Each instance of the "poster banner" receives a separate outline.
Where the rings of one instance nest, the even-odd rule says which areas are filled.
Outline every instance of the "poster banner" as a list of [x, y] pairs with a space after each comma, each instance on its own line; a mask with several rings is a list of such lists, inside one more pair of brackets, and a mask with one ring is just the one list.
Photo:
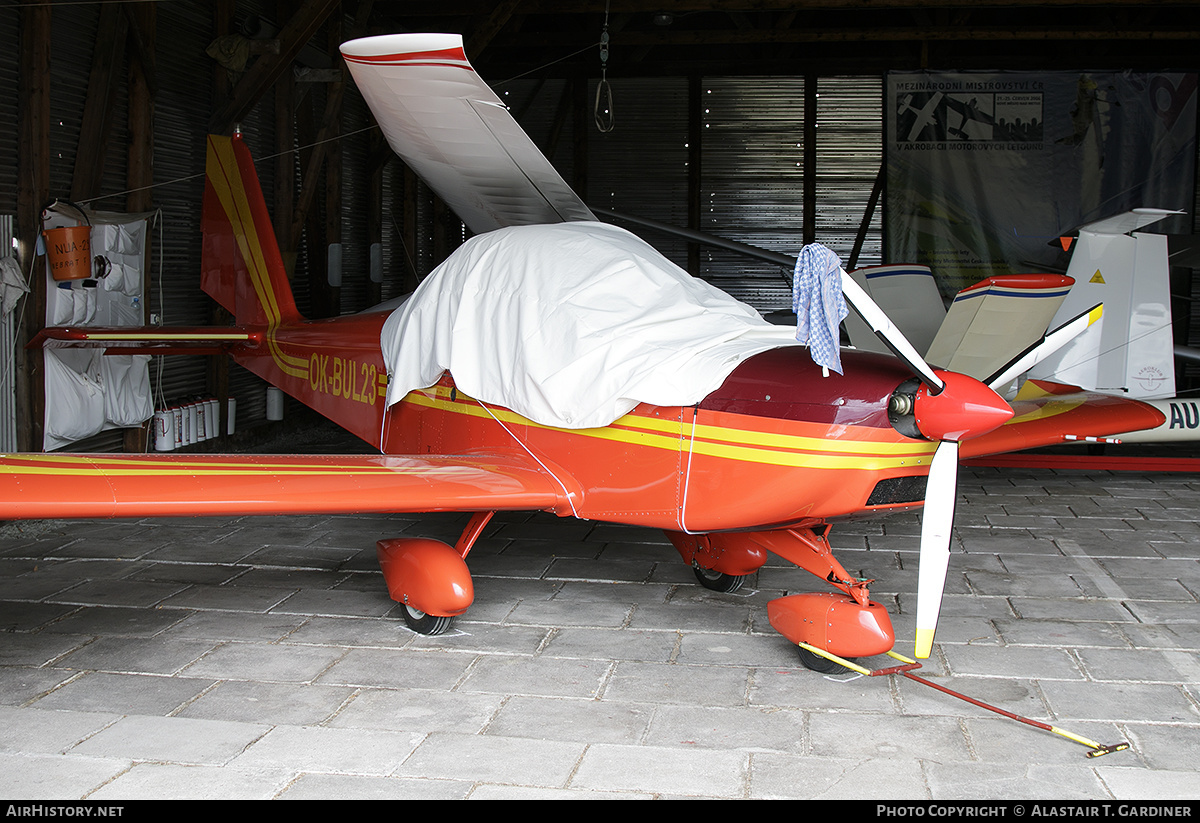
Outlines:
[[1084, 224], [1140, 207], [1184, 210], [1190, 214], [1160, 223], [1148, 230], [1191, 233], [1195, 177], [1197, 75], [1192, 73], [1044, 72], [889, 73], [885, 103], [887, 260], [930, 266], [945, 297], [992, 275], [1065, 269], [1066, 255], [1057, 238]]

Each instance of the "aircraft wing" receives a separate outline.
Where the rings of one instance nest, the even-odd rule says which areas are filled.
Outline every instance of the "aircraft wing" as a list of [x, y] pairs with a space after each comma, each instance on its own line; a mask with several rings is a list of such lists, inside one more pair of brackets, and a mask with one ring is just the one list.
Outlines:
[[1030, 380], [1011, 403], [1014, 413], [1010, 421], [989, 433], [961, 443], [961, 455], [964, 459], [1050, 446], [1093, 437], [1118, 436], [1122, 433], [1157, 427], [1165, 421], [1165, 416], [1158, 409], [1136, 400], [1084, 391], [1080, 388]]
[[509, 226], [596, 219], [511, 116], [501, 99], [479, 78], [464, 53], [461, 36], [450, 34], [400, 34], [365, 38], [344, 43], [340, 48], [356, 83], [393, 150], [448, 204], [476, 235]]
[[129, 455], [24, 453], [0, 455], [0, 519], [27, 519], [228, 515], [245, 515], [559, 509], [571, 510], [567, 492], [555, 478], [530, 460], [512, 456], [268, 455]]

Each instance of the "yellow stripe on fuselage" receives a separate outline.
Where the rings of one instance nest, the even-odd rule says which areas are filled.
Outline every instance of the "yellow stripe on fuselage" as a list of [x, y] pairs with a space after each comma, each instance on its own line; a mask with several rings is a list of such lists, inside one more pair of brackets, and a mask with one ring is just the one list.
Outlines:
[[[697, 424], [690, 451], [694, 454], [757, 463], [803, 467], [872, 469], [905, 468], [928, 465], [937, 444], [920, 442], [884, 442], [821, 438]], [[447, 412], [483, 418], [494, 416], [505, 423], [673, 451], [687, 450], [693, 425], [675, 420], [627, 414], [606, 428], [564, 429], [535, 423], [507, 409], [499, 408], [485, 409], [470, 397], [456, 390], [454, 400], [450, 398], [451, 389], [441, 386], [412, 392], [403, 401]]]

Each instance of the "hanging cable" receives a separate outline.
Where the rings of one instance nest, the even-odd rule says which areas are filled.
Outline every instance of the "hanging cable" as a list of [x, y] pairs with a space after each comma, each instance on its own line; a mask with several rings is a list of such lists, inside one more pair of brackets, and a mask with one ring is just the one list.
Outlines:
[[597, 86], [594, 107], [594, 121], [597, 128], [601, 133], [607, 133], [612, 131], [615, 125], [615, 117], [612, 91], [607, 79], [607, 65], [610, 37], [608, 29], [609, 9], [609, 2], [606, 0], [605, 19], [600, 40], [601, 78]]

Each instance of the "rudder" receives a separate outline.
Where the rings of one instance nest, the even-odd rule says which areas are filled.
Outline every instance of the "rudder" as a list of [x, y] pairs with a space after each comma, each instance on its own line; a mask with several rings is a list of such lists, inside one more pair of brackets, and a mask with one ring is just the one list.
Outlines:
[[207, 141], [205, 186], [202, 217], [202, 289], [233, 314], [238, 325], [275, 327], [299, 319], [278, 244], [250, 153], [240, 136], [209, 135]]

